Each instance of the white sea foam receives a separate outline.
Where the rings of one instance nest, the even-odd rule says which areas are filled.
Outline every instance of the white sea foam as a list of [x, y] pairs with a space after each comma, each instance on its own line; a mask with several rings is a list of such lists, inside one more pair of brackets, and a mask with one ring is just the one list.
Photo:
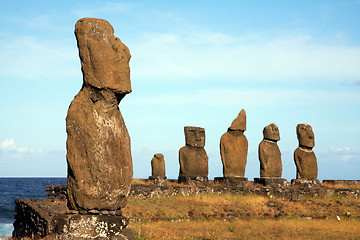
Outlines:
[[0, 223], [0, 239], [3, 239], [3, 237], [8, 237], [12, 235], [13, 228], [13, 224], [9, 223]]

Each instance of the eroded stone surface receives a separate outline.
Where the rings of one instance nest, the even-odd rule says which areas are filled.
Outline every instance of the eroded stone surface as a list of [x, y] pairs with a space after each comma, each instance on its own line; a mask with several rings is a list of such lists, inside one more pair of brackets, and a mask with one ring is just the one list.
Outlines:
[[314, 138], [314, 134], [310, 125], [306, 124], [298, 124], [296, 129], [297, 135], [299, 142], [299, 146], [294, 152], [294, 161], [296, 165], [297, 170], [297, 174], [296, 179], [317, 179], [318, 174], [318, 170], [317, 161], [315, 154], [312, 149], [315, 145]]
[[75, 210], [115, 210], [126, 206], [126, 198], [128, 194], [133, 173], [130, 144], [130, 138], [118, 106], [122, 98], [131, 91], [129, 61], [131, 56], [129, 50], [119, 39], [115, 37], [113, 27], [106, 21], [101, 19], [85, 18], [76, 22], [75, 31], [83, 73], [83, 87], [71, 103], [66, 120], [67, 142], [68, 184], [68, 208]]
[[26, 199], [18, 199], [15, 201], [16, 207], [16, 215], [15, 217], [13, 237], [16, 239], [21, 239], [27, 237], [33, 239], [43, 238], [46, 239], [121, 239], [133, 239], [134, 235], [131, 229], [127, 228], [129, 220], [123, 216], [117, 216], [109, 211], [109, 215], [102, 215], [102, 212], [94, 210], [90, 210], [90, 213], [86, 214], [73, 213], [71, 214], [65, 214], [66, 210], [66, 201], [62, 199], [51, 199], [31, 200], [24, 198]]
[[180, 169], [179, 176], [192, 177], [207, 177], [208, 173], [208, 157], [204, 148], [205, 144], [205, 132], [204, 128], [196, 127], [185, 127], [184, 130], [185, 131], [186, 145], [179, 150], [179, 157]]
[[276, 141], [280, 140], [280, 136], [278, 128], [274, 123], [267, 125], [263, 130], [264, 139], [260, 142], [259, 146], [258, 153], [260, 164], [260, 174], [261, 178], [281, 178], [282, 172], [282, 168], [281, 153]]
[[223, 165], [223, 173], [224, 177], [244, 177], [246, 164], [247, 160], [248, 144], [247, 138], [245, 137], [244, 132], [246, 129], [246, 114], [243, 108], [238, 116], [232, 123], [227, 132], [223, 134], [220, 140], [220, 150], [221, 158]]
[[158, 154], [155, 154], [151, 161], [152, 173], [152, 177], [165, 177], [165, 166], [164, 155], [160, 153], [156, 153]]

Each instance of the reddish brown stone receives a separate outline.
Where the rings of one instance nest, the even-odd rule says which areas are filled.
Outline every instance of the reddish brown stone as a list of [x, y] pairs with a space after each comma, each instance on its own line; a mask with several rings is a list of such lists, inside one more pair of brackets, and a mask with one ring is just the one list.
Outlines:
[[76, 24], [75, 29], [83, 75], [83, 86], [70, 105], [66, 119], [67, 143], [68, 185], [68, 208], [76, 210], [115, 210], [126, 206], [126, 198], [129, 193], [133, 173], [130, 144], [130, 138], [118, 106], [122, 98], [131, 91], [129, 66], [130, 54], [128, 49], [119, 39], [115, 37], [113, 27], [106, 21], [101, 19], [85, 18], [79, 20]]
[[280, 140], [280, 137], [278, 127], [273, 123], [265, 127], [263, 131], [264, 138], [259, 145], [258, 156], [259, 154], [260, 168], [260, 174], [261, 178], [281, 178], [282, 170], [281, 153], [276, 141]]
[[156, 153], [158, 154], [155, 154], [151, 161], [152, 171], [152, 177], [165, 177], [165, 166], [164, 155], [160, 153]]
[[192, 177], [207, 177], [208, 173], [208, 157], [204, 148], [205, 144], [205, 132], [204, 128], [196, 127], [185, 127], [184, 130], [185, 131], [186, 145], [179, 150], [179, 155], [180, 171], [179, 176]]
[[298, 124], [296, 129], [299, 142], [299, 146], [294, 152], [294, 159], [297, 169], [297, 174], [296, 179], [316, 179], [318, 175], [318, 171], [317, 160], [315, 154], [312, 149], [315, 145], [314, 140], [314, 134], [310, 125], [306, 124]]
[[246, 130], [246, 114], [243, 108], [238, 116], [232, 123], [227, 132], [223, 134], [220, 140], [220, 150], [221, 158], [223, 165], [223, 173], [224, 177], [244, 177], [247, 158], [248, 146], [248, 142], [243, 132]]

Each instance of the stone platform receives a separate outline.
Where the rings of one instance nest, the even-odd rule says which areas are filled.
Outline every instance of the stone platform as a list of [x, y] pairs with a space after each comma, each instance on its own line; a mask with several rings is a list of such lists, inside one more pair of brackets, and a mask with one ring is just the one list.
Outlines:
[[181, 183], [193, 185], [204, 184], [208, 183], [208, 177], [195, 177], [183, 176], [179, 176], [178, 179], [178, 183]]
[[248, 183], [248, 178], [242, 177], [215, 177], [214, 180], [215, 183], [219, 183], [228, 185], [233, 186], [246, 186]]
[[271, 187], [279, 188], [280, 187], [285, 187], [289, 184], [288, 183], [286, 179], [278, 178], [254, 178], [254, 183], [256, 184], [260, 184], [264, 186]]
[[292, 179], [291, 181], [291, 185], [298, 187], [309, 188], [320, 188], [321, 186], [320, 181], [317, 179]]
[[360, 185], [360, 180], [323, 180], [323, 182], [322, 183], [334, 185]]
[[150, 182], [151, 182], [156, 185], [161, 186], [165, 186], [166, 184], [167, 177], [151, 176], [149, 176], [149, 178]]
[[15, 217], [13, 237], [16, 239], [20, 239], [25, 237], [34, 238], [40, 238], [49, 237], [59, 239], [122, 239], [120, 240], [134, 239], [134, 234], [130, 228], [126, 228], [128, 224], [128, 220], [125, 216], [108, 215], [104, 215], [99, 210], [97, 214], [82, 214], [75, 212], [71, 212], [67, 211], [66, 200], [53, 198], [37, 200], [30, 200], [25, 198], [14, 201], [16, 205], [15, 209], [16, 213]]

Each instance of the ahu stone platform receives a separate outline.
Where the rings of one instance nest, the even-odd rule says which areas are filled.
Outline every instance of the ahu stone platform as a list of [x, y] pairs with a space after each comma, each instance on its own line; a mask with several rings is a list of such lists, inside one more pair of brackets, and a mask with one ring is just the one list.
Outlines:
[[[48, 237], [56, 239], [119, 239], [124, 240], [133, 239], [134, 234], [130, 228], [126, 228], [128, 224], [129, 220], [123, 216], [118, 216], [109, 212], [96, 211], [91, 213], [87, 212], [68, 211], [66, 205], [66, 200], [63, 198], [52, 198], [37, 200], [30, 200], [26, 198], [15, 200], [16, 210], [13, 235], [14, 239], [20, 239], [27, 237], [32, 239], [37, 238], [43, 238]], [[61, 193], [56, 196], [60, 197]]]
[[[134, 234], [128, 226], [128, 222], [131, 216], [122, 216], [121, 212], [113, 211], [98, 211], [94, 210], [86, 211], [68, 211], [66, 205], [66, 185], [60, 186], [46, 186], [48, 198], [39, 200], [19, 199], [15, 200], [16, 206], [16, 213], [14, 227], [13, 237], [19, 239], [24, 237], [39, 238], [48, 236], [60, 239], [133, 239]], [[267, 184], [260, 181], [257, 185], [249, 181], [246, 185], [242, 183], [238, 185], [231, 183], [211, 181], [196, 185], [188, 184], [178, 184], [175, 180], [171, 181], [167, 180], [165, 185], [161, 185], [155, 184], [149, 181], [142, 183], [134, 182], [131, 186], [129, 197], [138, 197], [145, 198], [180, 195], [187, 196], [191, 195], [208, 194], [214, 194], [259, 195], [271, 197], [280, 197], [284, 199], [293, 200], [301, 199], [307, 196], [318, 196], [322, 197], [335, 196], [347, 196], [356, 198], [360, 198], [360, 189], [354, 189], [326, 188], [317, 183], [313, 185], [308, 182], [301, 184], [285, 184], [279, 184], [280, 182], [285, 183], [283, 179], [277, 181], [277, 184]], [[350, 184], [360, 185], [360, 182], [355, 180], [331, 180], [333, 184], [344, 182]], [[322, 183], [328, 183], [328, 180]]]

